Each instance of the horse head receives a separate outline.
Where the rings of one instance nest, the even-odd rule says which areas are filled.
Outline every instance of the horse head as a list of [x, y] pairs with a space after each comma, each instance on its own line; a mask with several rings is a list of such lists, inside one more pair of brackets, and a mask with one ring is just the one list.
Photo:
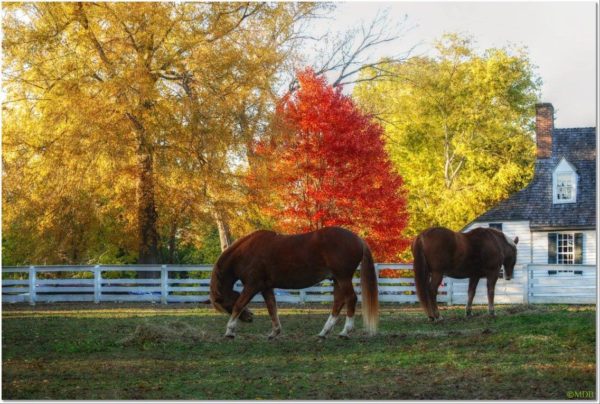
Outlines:
[[[234, 304], [240, 295], [240, 293], [234, 290], [231, 290], [226, 293], [215, 294], [211, 294], [210, 300], [213, 306], [217, 311], [228, 314], [232, 313]], [[252, 322], [253, 318], [253, 314], [248, 308], [243, 309], [238, 318], [244, 322]]]
[[516, 263], [517, 257], [517, 245], [519, 240], [517, 236], [513, 241], [505, 236], [507, 243], [509, 246], [504, 256], [504, 260], [503, 264], [504, 268], [504, 280], [512, 280], [514, 273], [514, 268]]

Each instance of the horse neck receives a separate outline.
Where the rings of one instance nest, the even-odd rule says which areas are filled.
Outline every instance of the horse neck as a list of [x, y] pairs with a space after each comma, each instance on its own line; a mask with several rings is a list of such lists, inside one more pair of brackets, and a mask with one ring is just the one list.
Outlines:
[[510, 255], [513, 254], [512, 246], [509, 240], [504, 233], [497, 232], [493, 232], [493, 237], [498, 245], [500, 249], [502, 256], [502, 261], [505, 262]]

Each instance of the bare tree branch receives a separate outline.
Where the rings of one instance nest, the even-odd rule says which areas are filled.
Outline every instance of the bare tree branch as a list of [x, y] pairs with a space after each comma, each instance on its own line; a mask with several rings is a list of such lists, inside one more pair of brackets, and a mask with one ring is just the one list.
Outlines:
[[[407, 51], [400, 53], [375, 61], [373, 53], [382, 45], [396, 41], [401, 38], [413, 27], [406, 26], [407, 16], [393, 25], [388, 17], [387, 11], [380, 11], [373, 20], [355, 29], [348, 31], [331, 42], [321, 46], [317, 51], [322, 58], [313, 64], [314, 70], [317, 75], [334, 74], [333, 86], [341, 86], [361, 82], [388, 79], [397, 75], [392, 71], [385, 69], [386, 65], [404, 61], [411, 55], [417, 45], [413, 46]], [[290, 83], [290, 90], [294, 91], [297, 87], [297, 82]], [[370, 75], [360, 76], [364, 71], [369, 71]]]

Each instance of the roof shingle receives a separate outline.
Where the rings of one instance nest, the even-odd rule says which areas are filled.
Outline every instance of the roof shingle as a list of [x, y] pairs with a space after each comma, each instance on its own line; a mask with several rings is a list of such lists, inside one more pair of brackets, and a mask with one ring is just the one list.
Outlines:
[[[553, 129], [552, 157], [536, 160], [534, 177], [532, 181], [527, 187], [508, 198], [477, 218], [472, 222], [479, 222], [529, 220], [531, 229], [558, 228], [596, 228], [596, 128], [584, 128]], [[552, 173], [563, 157], [574, 166], [578, 175], [577, 196], [575, 203], [553, 204], [552, 191]]]

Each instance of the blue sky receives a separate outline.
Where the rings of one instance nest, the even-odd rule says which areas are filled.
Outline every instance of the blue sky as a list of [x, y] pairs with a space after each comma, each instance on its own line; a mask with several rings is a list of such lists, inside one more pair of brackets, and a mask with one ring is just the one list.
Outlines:
[[355, 2], [337, 2], [335, 10], [325, 25], [322, 20], [318, 29], [345, 30], [372, 19], [379, 10], [387, 10], [391, 21], [400, 20], [407, 14], [407, 25], [413, 27], [401, 38], [380, 48], [377, 55], [401, 53], [418, 44], [415, 52], [420, 54], [430, 52], [433, 42], [446, 32], [462, 32], [475, 38], [477, 48], [481, 50], [492, 47], [501, 47], [512, 44], [527, 48], [532, 63], [537, 66], [536, 72], [543, 80], [541, 101], [553, 103], [556, 113], [556, 127], [573, 127], [596, 126], [597, 78], [596, 1], [576, 2], [539, 1], [531, 2], [451, 2], [425, 1], [369, 2], [359, 1]]

